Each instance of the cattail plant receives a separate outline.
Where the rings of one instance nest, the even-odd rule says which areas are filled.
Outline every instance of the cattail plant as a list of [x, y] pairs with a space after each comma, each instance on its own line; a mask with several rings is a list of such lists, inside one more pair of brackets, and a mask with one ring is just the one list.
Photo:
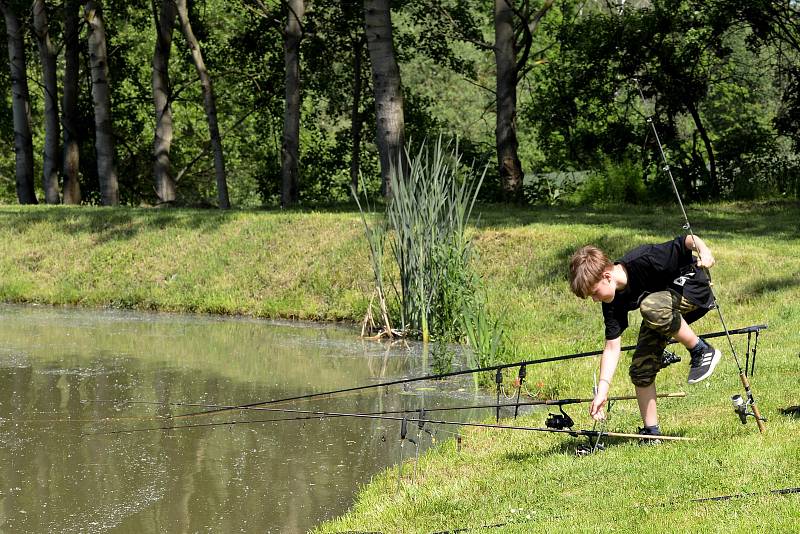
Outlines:
[[378, 303], [382, 325], [382, 336], [393, 337], [395, 332], [392, 327], [389, 315], [386, 294], [384, 287], [384, 254], [387, 231], [387, 223], [385, 217], [375, 213], [370, 205], [366, 186], [362, 175], [361, 180], [364, 196], [364, 204], [362, 205], [357, 191], [351, 187], [351, 191], [359, 209], [365, 230], [365, 234], [370, 253], [370, 259], [375, 281], [375, 289], [369, 303], [362, 327], [362, 338], [369, 326], [370, 331], [375, 328], [373, 309], [373, 304], [377, 295]]
[[[472, 174], [472, 168], [465, 172], [456, 146], [443, 143], [441, 136], [431, 149], [424, 142], [413, 157], [408, 150], [401, 157], [406, 158], [407, 165], [396, 165], [390, 174], [391, 198], [387, 208], [387, 219], [393, 235], [391, 246], [399, 269], [401, 306], [405, 320], [404, 327], [419, 333], [425, 342], [432, 334], [452, 338], [459, 337], [457, 318], [465, 295], [471, 293], [473, 277], [469, 266], [471, 247], [465, 233], [485, 172], [476, 181]], [[407, 169], [407, 174], [403, 175], [402, 169]]]
[[[438, 342], [466, 342], [472, 347], [473, 359], [483, 365], [497, 360], [505, 350], [506, 337], [500, 320], [490, 318], [486, 308], [486, 297], [480, 278], [472, 267], [472, 246], [466, 231], [486, 170], [479, 176], [463, 164], [455, 144], [443, 144], [441, 136], [431, 148], [423, 143], [413, 155], [407, 150], [390, 174], [390, 190], [392, 195], [387, 206], [385, 218], [380, 219], [371, 211], [365, 189], [365, 203], [360, 202], [357, 192], [353, 190], [364, 224], [383, 323], [383, 334], [392, 337], [385, 287], [384, 248], [388, 242], [397, 265], [400, 289], [393, 281], [389, 283], [399, 301], [400, 332], [419, 335], [425, 342], [434, 337]], [[365, 322], [372, 319], [372, 298]]]

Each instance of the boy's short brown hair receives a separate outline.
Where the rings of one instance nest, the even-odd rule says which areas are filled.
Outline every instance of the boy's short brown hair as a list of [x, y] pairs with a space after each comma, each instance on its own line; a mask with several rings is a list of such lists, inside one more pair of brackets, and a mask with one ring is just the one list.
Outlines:
[[613, 264], [602, 250], [592, 245], [587, 245], [577, 250], [573, 255], [570, 261], [570, 284], [572, 292], [580, 298], [585, 298], [591, 293], [594, 286], [601, 280], [603, 272], [613, 268]]

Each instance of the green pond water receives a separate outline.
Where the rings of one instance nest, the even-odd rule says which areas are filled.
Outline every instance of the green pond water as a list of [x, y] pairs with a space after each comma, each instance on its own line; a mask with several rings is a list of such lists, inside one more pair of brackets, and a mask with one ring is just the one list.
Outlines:
[[[414, 445], [400, 446], [398, 421], [340, 418], [233, 424], [127, 433], [118, 431], [156, 427], [294, 417], [298, 414], [234, 411], [182, 419], [167, 418], [204, 408], [138, 402], [222, 404], [243, 404], [430, 373], [428, 357], [419, 345], [378, 343], [359, 339], [355, 328], [282, 323], [254, 320], [0, 305], [0, 532], [304, 532], [323, 521], [343, 513], [352, 503], [356, 491], [376, 473], [396, 463], [401, 455], [413, 461]], [[472, 404], [477, 400], [469, 379], [376, 388], [329, 398], [293, 402], [281, 406], [294, 409], [343, 412], [363, 412]], [[488, 411], [441, 412], [449, 419], [487, 417]], [[434, 429], [437, 440], [448, 439], [458, 427]], [[422, 433], [422, 450], [431, 444], [431, 436]], [[409, 436], [417, 438], [416, 426], [409, 425]]]

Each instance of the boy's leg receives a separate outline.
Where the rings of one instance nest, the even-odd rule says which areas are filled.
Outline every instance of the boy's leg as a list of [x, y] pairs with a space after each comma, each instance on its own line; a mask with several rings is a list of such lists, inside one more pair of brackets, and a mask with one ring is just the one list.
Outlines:
[[654, 381], [651, 385], [642, 387], [638, 386], [635, 387], [640, 413], [645, 427], [653, 427], [658, 425], [658, 421], [656, 399], [656, 389]]
[[673, 336], [689, 350], [691, 358], [690, 370], [687, 382], [693, 384], [710, 377], [721, 358], [721, 352], [694, 334], [683, 316], [685, 314], [697, 315], [699, 311], [696, 306], [680, 295], [672, 291], [664, 291], [648, 295], [641, 303], [640, 310], [643, 317], [642, 328], [646, 326], [668, 337]]
[[641, 416], [645, 427], [654, 427], [658, 425], [658, 417], [657, 413], [655, 379], [657, 373], [662, 368], [663, 354], [667, 341], [666, 337], [642, 323], [636, 348], [633, 354], [629, 372], [631, 380], [635, 387]]
[[688, 350], [691, 350], [698, 344], [699, 338], [693, 331], [683, 317], [681, 317], [681, 325], [678, 331], [672, 336]]

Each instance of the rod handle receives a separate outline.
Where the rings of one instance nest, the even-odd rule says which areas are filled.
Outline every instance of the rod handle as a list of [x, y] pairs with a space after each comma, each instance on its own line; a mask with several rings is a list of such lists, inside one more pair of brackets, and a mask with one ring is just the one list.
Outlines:
[[756, 420], [756, 423], [759, 429], [760, 433], [764, 433], [766, 430], [763, 420], [761, 416], [760, 411], [751, 392], [749, 380], [744, 372], [740, 370], [740, 379], [749, 399], [751, 402], [751, 409]]
[[760, 433], [765, 433], [766, 429], [758, 407], [756, 404], [752, 404], [751, 409], [755, 417], [756, 423], [759, 429]]

